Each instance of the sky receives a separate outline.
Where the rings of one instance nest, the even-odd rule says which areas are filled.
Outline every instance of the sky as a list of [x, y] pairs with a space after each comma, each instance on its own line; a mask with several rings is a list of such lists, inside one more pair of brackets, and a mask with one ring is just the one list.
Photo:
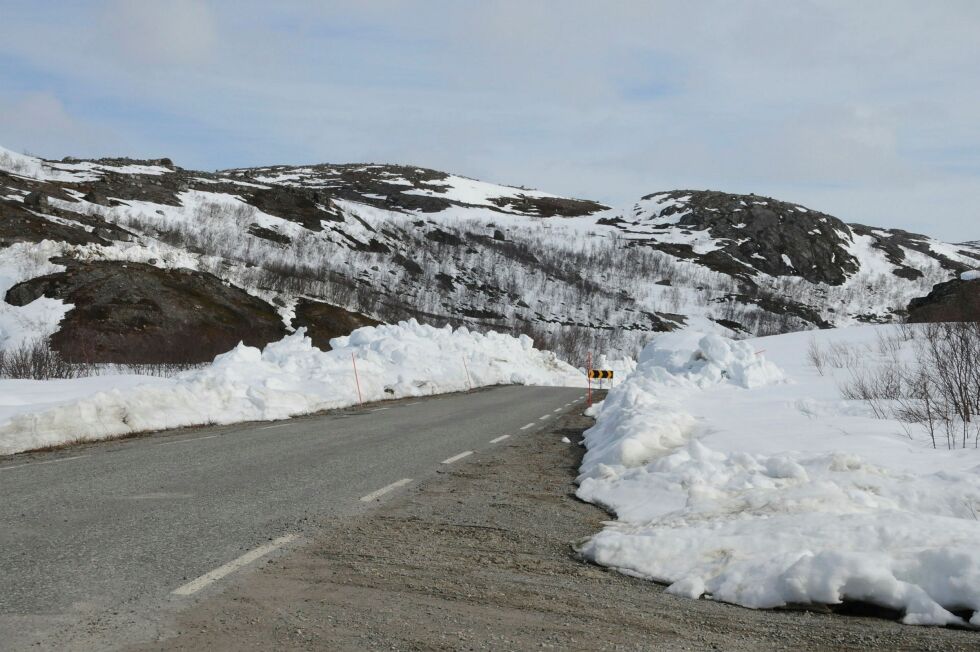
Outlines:
[[359, 162], [405, 163], [624, 206], [651, 192], [681, 188], [753, 193], [801, 203], [853, 222], [918, 231], [955, 242], [980, 239], [980, 2], [973, 0], [702, 0], [694, 1], [558, 0], [365, 0], [351, 1], [152, 0], [0, 0], [0, 145], [50, 158], [122, 155], [143, 158], [167, 156], [183, 167], [206, 170], [260, 165]]

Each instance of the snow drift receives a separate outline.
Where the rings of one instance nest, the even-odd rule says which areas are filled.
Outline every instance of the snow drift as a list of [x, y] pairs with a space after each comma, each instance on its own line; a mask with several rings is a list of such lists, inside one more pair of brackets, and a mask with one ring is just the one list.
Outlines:
[[242, 345], [217, 357], [210, 366], [165, 379], [130, 376], [101, 377], [59, 381], [0, 381], [0, 455], [77, 440], [99, 439], [143, 431], [204, 424], [224, 424], [255, 420], [274, 420], [358, 403], [352, 355], [355, 359], [364, 401], [444, 393], [497, 384], [584, 385], [584, 375], [549, 352], [535, 349], [530, 338], [422, 325], [412, 320], [395, 325], [360, 328], [348, 336], [331, 340], [332, 351], [317, 350], [302, 330], [260, 350]]
[[[587, 454], [581, 470], [579, 496], [613, 510], [619, 519], [580, 548], [587, 558], [630, 574], [667, 583], [669, 592], [694, 598], [704, 596], [753, 608], [777, 607], [793, 603], [870, 602], [899, 611], [907, 624], [967, 624], [957, 613], [968, 613], [969, 624], [980, 627], [980, 560], [975, 551], [980, 536], [980, 454], [975, 450], [933, 451], [926, 440], [910, 440], [897, 422], [872, 418], [866, 406], [841, 399], [835, 376], [847, 377], [847, 368], [821, 376], [805, 362], [808, 340], [855, 348], [858, 364], [874, 363], [876, 335], [892, 327], [866, 327], [816, 333], [800, 333], [737, 343], [719, 337], [682, 334], [657, 338], [642, 354], [637, 372], [610, 393], [598, 410], [597, 424], [586, 433]], [[756, 352], [763, 348], [788, 377], [781, 383], [779, 370]]]

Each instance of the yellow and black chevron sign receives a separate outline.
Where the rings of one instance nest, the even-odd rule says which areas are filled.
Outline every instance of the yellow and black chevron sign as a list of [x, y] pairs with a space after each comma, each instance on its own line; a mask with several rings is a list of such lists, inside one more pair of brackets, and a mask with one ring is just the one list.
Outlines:
[[603, 370], [589, 369], [589, 378], [596, 379], [613, 379], [615, 373], [611, 370]]

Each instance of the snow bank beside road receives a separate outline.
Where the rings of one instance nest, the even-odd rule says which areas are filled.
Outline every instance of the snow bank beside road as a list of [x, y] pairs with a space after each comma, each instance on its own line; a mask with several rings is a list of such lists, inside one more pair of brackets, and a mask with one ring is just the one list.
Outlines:
[[[583, 464], [578, 496], [613, 509], [619, 519], [584, 545], [581, 552], [600, 564], [670, 584], [669, 592], [694, 598], [702, 596], [755, 608], [777, 607], [791, 603], [838, 603], [844, 600], [867, 601], [898, 610], [908, 624], [964, 624], [952, 611], [972, 613], [969, 623], [980, 627], [980, 557], [975, 553], [980, 534], [980, 452], [974, 450], [932, 451], [927, 441], [909, 440], [897, 422], [872, 418], [866, 406], [842, 400], [834, 374], [846, 377], [848, 369], [833, 370], [823, 377], [806, 363], [808, 341], [859, 347], [866, 365], [874, 355], [877, 334], [893, 327], [865, 327], [773, 337], [737, 343], [682, 334], [659, 337], [643, 351], [637, 372], [609, 394], [585, 440], [589, 448]], [[776, 362], [786, 375], [785, 383], [764, 356]]]
[[[116, 376], [57, 381], [1, 381], [5, 399], [0, 404], [0, 455], [81, 439], [98, 439], [149, 430], [213, 423], [222, 424], [254, 420], [269, 420], [357, 404], [358, 398], [351, 358], [354, 354], [364, 401], [444, 393], [497, 384], [584, 385], [584, 375], [549, 352], [536, 350], [527, 336], [516, 338], [492, 332], [486, 334], [421, 325], [413, 320], [390, 326], [367, 327], [331, 341], [333, 350], [323, 353], [301, 331], [260, 349], [242, 346], [217, 357], [212, 365], [168, 379]], [[54, 382], [65, 394], [61, 402], [47, 388]]]

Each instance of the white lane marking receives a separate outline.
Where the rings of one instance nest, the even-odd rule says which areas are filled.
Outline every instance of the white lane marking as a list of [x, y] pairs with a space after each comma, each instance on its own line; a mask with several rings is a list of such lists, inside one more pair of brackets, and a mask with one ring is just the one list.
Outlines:
[[62, 458], [54, 460], [23, 463], [4, 467], [0, 467], [0, 471], [27, 466], [32, 466], [50, 464], [63, 462], [78, 459], [89, 457], [92, 454], [85, 454], [87, 455], [82, 455]]
[[185, 596], [193, 595], [202, 589], [258, 559], [297, 539], [299, 535], [293, 534], [288, 534], [261, 546], [183, 585], [172, 591], [172, 595]]
[[388, 407], [380, 407], [382, 408], [378, 408], [370, 410], [372, 412], [376, 412], [391, 409]]
[[214, 438], [219, 436], [217, 435], [211, 435], [203, 437], [196, 438], [192, 438], [160, 443], [155, 445], [159, 446], [178, 444], [192, 442]]
[[530, 423], [520, 428], [521, 431], [525, 430], [534, 426], [536, 424], [533, 422]]
[[490, 443], [498, 443], [510, 437], [510, 435], [503, 435], [494, 439], [490, 440]]
[[555, 413], [559, 413], [565, 408], [558, 408], [552, 411]]
[[362, 502], [371, 502], [389, 492], [408, 484], [412, 482], [412, 478], [404, 478], [366, 495], [358, 499]]
[[587, 397], [583, 396], [580, 396], [578, 400], [583, 400]]
[[541, 417], [539, 417], [539, 420], [545, 420], [550, 418], [552, 416], [550, 415], [545, 415]]
[[418, 402], [414, 402], [406, 404], [406, 406], [410, 406], [417, 405], [421, 403], [421, 401], [416, 401]]
[[287, 423], [283, 423], [283, 424], [272, 425], [263, 427], [258, 428], [260, 429], [271, 429], [285, 427], [292, 424]]
[[473, 451], [466, 451], [462, 453], [449, 458], [443, 461], [442, 464], [449, 464], [453, 463], [470, 455], [473, 454]]

